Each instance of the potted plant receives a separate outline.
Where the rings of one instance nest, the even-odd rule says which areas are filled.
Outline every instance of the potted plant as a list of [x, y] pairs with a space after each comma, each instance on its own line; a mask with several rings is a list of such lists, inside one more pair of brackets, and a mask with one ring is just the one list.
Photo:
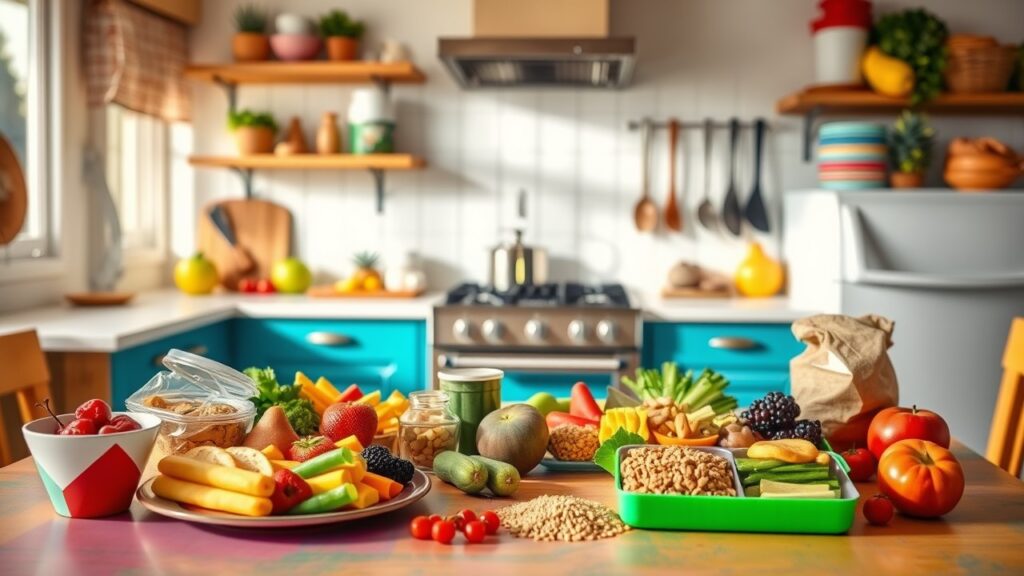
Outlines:
[[263, 9], [253, 4], [242, 4], [235, 9], [234, 17], [237, 31], [233, 38], [232, 45], [234, 59], [239, 62], [260, 61], [268, 60], [270, 53], [270, 46], [268, 37], [266, 33], [267, 15]]
[[921, 114], [904, 110], [896, 121], [889, 135], [888, 149], [893, 170], [890, 179], [893, 188], [921, 188], [924, 177], [924, 173], [931, 161], [933, 141], [935, 134], [934, 129], [929, 126], [925, 117]]
[[885, 55], [902, 60], [908, 64], [913, 71], [914, 86], [910, 96], [910, 105], [917, 107], [938, 95], [941, 89], [943, 80], [942, 74], [946, 66], [947, 55], [946, 44], [948, 29], [943, 21], [924, 9], [913, 9], [885, 15], [878, 19], [872, 31], [872, 44], [876, 44]]
[[355, 60], [358, 53], [359, 41], [364, 31], [364, 23], [353, 20], [343, 11], [335, 10], [321, 16], [319, 24], [321, 33], [325, 39], [328, 59], [334, 61], [346, 61]]
[[260, 154], [267, 154], [272, 152], [274, 144], [274, 139], [277, 129], [276, 123], [271, 113], [261, 113], [248, 110], [241, 110], [229, 114], [228, 126], [234, 132], [239, 154], [243, 155]]

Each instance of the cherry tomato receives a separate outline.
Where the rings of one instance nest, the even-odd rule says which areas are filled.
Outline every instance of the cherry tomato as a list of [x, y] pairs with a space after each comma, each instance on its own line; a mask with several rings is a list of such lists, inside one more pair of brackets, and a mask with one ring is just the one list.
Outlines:
[[270, 294], [276, 292], [275, 288], [271, 281], [267, 279], [259, 279], [256, 284], [256, 292], [262, 294]]
[[891, 520], [894, 514], [894, 507], [890, 500], [885, 496], [881, 494], [877, 494], [865, 502], [863, 508], [863, 514], [869, 523], [878, 526], [883, 526], [888, 524]]
[[474, 520], [467, 522], [464, 528], [464, 535], [468, 543], [479, 543], [484, 541], [487, 531], [487, 529], [484, 523], [478, 520]]
[[456, 529], [455, 523], [450, 520], [446, 520], [433, 524], [431, 531], [432, 537], [434, 541], [444, 544], [450, 544], [455, 537]]
[[431, 539], [431, 534], [432, 524], [429, 518], [425, 516], [417, 516], [410, 522], [410, 532], [414, 538], [422, 540], [427, 540]]
[[495, 534], [500, 526], [500, 520], [497, 514], [492, 511], [485, 511], [480, 516], [481, 521], [485, 524], [487, 534]]
[[252, 278], [244, 278], [239, 281], [237, 288], [239, 292], [248, 293], [255, 293], [257, 290], [257, 281]]
[[843, 458], [849, 466], [850, 469], [848, 475], [851, 480], [855, 482], [866, 482], [874, 475], [877, 469], [877, 462], [871, 452], [865, 448], [853, 448], [841, 454]]
[[434, 526], [432, 525], [443, 520], [442, 516], [437, 514], [433, 514], [428, 517], [430, 521], [430, 526]]
[[457, 513], [458, 517], [462, 518], [464, 524], [472, 521], [477, 519], [476, 514], [472, 510], [468, 509], [464, 509]]

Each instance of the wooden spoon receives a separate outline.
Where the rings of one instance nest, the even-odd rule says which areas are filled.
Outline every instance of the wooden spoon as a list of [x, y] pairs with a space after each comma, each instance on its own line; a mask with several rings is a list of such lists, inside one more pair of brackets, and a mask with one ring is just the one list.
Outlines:
[[669, 119], [669, 136], [670, 140], [669, 153], [669, 166], [670, 170], [668, 196], [664, 211], [666, 225], [669, 230], [676, 231], [681, 231], [683, 226], [680, 212], [676, 202], [676, 162], [679, 128], [679, 124], [675, 118]]
[[649, 119], [644, 119], [641, 126], [642, 142], [642, 195], [635, 207], [634, 214], [635, 225], [638, 230], [644, 232], [652, 231], [656, 228], [658, 220], [658, 209], [650, 197], [649, 192], [648, 174], [650, 151], [650, 134], [651, 128]]
[[711, 149], [713, 138], [713, 125], [711, 119], [705, 119], [704, 124], [704, 187], [703, 198], [698, 207], [697, 212], [699, 223], [707, 230], [711, 232], [717, 232], [719, 227], [718, 217], [714, 207], [710, 199], [711, 167]]

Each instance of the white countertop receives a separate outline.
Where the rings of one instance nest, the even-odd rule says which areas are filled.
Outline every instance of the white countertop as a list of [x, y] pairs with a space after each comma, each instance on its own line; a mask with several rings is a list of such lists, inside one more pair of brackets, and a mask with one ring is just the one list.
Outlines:
[[[107, 308], [78, 308], [65, 305], [36, 309], [0, 316], [0, 335], [27, 329], [37, 329], [43, 349], [54, 351], [112, 352], [232, 317], [342, 319], [398, 319], [431, 320], [433, 306], [443, 300], [443, 293], [429, 293], [415, 299], [327, 299], [302, 296], [221, 294], [196, 297], [186, 296], [174, 290], [141, 293], [127, 306]], [[793, 310], [786, 298], [665, 300], [656, 295], [633, 295], [635, 305], [642, 309], [644, 320], [683, 322], [788, 323], [813, 312]]]

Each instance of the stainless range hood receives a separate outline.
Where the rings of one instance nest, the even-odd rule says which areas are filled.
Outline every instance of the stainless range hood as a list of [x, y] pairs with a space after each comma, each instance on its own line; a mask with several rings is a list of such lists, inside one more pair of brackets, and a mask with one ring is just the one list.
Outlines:
[[619, 88], [628, 85], [632, 77], [634, 62], [635, 39], [627, 37], [551, 38], [474, 37], [470, 38], [440, 38], [439, 56], [460, 86], [471, 89], [516, 87]]

